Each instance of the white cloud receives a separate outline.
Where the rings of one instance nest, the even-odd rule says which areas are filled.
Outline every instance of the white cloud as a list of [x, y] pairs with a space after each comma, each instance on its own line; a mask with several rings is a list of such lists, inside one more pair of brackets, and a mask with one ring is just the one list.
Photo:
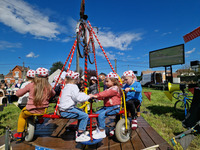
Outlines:
[[1, 50], [9, 48], [20, 48], [21, 47], [21, 43], [12, 43], [5, 41], [0, 41], [0, 50]]
[[134, 41], [138, 41], [142, 39], [141, 35], [143, 34], [139, 33], [124, 33], [119, 35], [113, 34], [115, 33], [108, 31], [110, 32], [103, 32], [99, 31], [98, 37], [103, 47], [113, 47], [119, 50], [126, 50], [130, 49], [130, 44]]
[[163, 33], [162, 36], [168, 35], [173, 33], [171, 32], [165, 32], [167, 33]]
[[196, 49], [197, 48], [193, 48], [192, 50], [186, 52], [186, 54], [190, 54], [194, 52]]
[[159, 30], [157, 29], [155, 29], [154, 32], [159, 32]]
[[116, 53], [119, 55], [124, 55], [124, 53], [120, 52]]
[[57, 37], [55, 36], [61, 33], [58, 31], [59, 25], [54, 22], [50, 22], [48, 17], [41, 13], [32, 6], [22, 0], [1, 0], [0, 3], [0, 22], [1, 22], [10, 27], [17, 32], [24, 34], [30, 33], [36, 37], [43, 37], [52, 39]]
[[30, 53], [26, 55], [26, 57], [31, 58], [36, 58], [40, 56], [38, 55], [36, 55], [32, 52], [30, 52]]
[[[108, 55], [109, 60], [113, 60], [117, 58], [116, 57], [115, 54], [110, 54], [113, 52], [106, 52], [107, 57]], [[97, 55], [105, 59], [105, 56], [102, 51], [100, 53], [97, 49], [96, 51], [96, 55]]]
[[143, 57], [150, 55], [148, 54], [144, 54]]
[[66, 43], [72, 40], [71, 38], [66, 38], [62, 40], [62, 42], [66, 42]]

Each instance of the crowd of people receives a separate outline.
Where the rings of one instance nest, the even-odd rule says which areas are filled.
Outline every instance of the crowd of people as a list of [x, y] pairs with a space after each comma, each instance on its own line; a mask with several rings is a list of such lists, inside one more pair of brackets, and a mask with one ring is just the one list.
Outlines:
[[96, 100], [95, 102], [102, 100], [104, 101], [104, 106], [99, 110], [95, 113], [99, 114], [97, 120], [97, 125], [96, 129], [92, 133], [94, 139], [98, 139], [105, 138], [106, 134], [105, 129], [106, 125], [105, 121], [107, 116], [118, 114], [120, 110], [121, 98], [124, 91], [126, 96], [127, 113], [131, 121], [131, 127], [134, 131], [137, 127], [137, 117], [140, 116], [140, 106], [142, 102], [142, 88], [140, 82], [138, 82], [136, 77], [133, 71], [129, 70], [124, 72], [121, 81], [116, 73], [110, 72], [106, 77], [104, 83], [104, 87], [106, 87], [102, 92], [98, 91], [97, 78], [96, 76], [91, 76], [89, 82], [87, 93], [88, 94], [84, 93], [84, 80], [79, 78], [79, 72], [70, 71], [66, 72], [65, 76], [58, 79], [59, 76], [55, 76], [53, 83], [50, 84], [48, 81], [49, 71], [45, 68], [40, 67], [36, 70], [29, 70], [26, 75], [27, 81], [23, 83], [19, 83], [15, 85], [20, 89], [16, 91], [16, 96], [19, 97], [18, 101], [18, 105], [21, 110], [18, 120], [18, 125], [17, 132], [13, 137], [20, 139], [23, 137], [23, 133], [25, 128], [27, 118], [36, 114], [40, 114], [38, 120], [39, 123], [43, 123], [43, 119], [41, 116], [44, 114], [45, 110], [49, 105], [49, 101], [56, 97], [60, 95], [60, 101], [58, 106], [61, 117], [66, 118], [74, 118], [79, 120], [78, 129], [76, 132], [76, 142], [80, 142], [89, 141], [90, 137], [87, 133], [86, 129], [88, 122], [88, 114], [81, 109], [77, 108], [77, 104], [87, 101]]

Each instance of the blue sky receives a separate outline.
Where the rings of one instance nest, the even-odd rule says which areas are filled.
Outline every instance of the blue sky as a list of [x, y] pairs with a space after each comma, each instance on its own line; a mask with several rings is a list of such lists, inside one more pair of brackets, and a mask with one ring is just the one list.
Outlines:
[[[134, 0], [128, 0], [124, 1], [118, 0], [86, 0], [85, 13], [89, 16], [88, 19], [93, 27], [97, 26], [99, 29], [98, 37], [114, 68], [114, 59], [117, 59], [117, 73], [121, 76], [124, 71], [129, 70], [138, 71], [139, 75], [143, 71], [149, 69], [149, 52], [151, 51], [184, 43], [183, 36], [200, 26], [200, 0], [194, 0], [190, 1], [186, 0], [142, 0], [138, 1]], [[43, 67], [50, 69], [53, 63], [60, 61], [64, 63], [73, 44], [76, 24], [79, 19], [79, 13], [81, 0], [0, 0], [0, 74], [6, 74], [17, 65], [22, 65], [25, 61], [25, 66], [35, 70], [39, 67]], [[185, 44], [185, 65], [176, 65], [172, 67], [174, 72], [179, 69], [189, 66], [191, 60], [200, 60], [200, 37], [199, 37]], [[98, 72], [109, 73], [111, 70], [100, 48], [96, 45]], [[75, 70], [76, 64], [76, 59], [74, 55], [71, 70]], [[80, 66], [84, 69], [84, 60], [80, 58]], [[157, 68], [152, 68], [152, 70], [164, 70], [164, 66]], [[95, 65], [89, 65], [88, 69], [95, 69]]]

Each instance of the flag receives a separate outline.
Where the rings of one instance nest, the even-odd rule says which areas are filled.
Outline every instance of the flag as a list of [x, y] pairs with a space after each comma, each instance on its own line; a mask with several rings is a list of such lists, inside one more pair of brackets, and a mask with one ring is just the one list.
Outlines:
[[151, 100], [151, 92], [144, 92], [145, 96], [149, 99], [150, 102]]
[[196, 37], [200, 36], [200, 27], [197, 28], [191, 32], [183, 36], [185, 43], [186, 43], [196, 38]]
[[189, 88], [188, 90], [194, 95], [194, 88]]

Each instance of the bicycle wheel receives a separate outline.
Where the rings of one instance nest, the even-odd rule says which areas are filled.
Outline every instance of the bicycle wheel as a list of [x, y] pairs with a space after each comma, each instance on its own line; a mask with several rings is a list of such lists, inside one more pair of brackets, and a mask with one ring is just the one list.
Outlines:
[[131, 121], [127, 120], [127, 124], [128, 128], [126, 132], [125, 125], [125, 119], [120, 119], [122, 120], [119, 120], [116, 126], [115, 133], [115, 135], [118, 141], [121, 142], [127, 142], [130, 138], [132, 130], [131, 131], [130, 122]]
[[172, 96], [176, 99], [179, 99], [179, 95], [182, 93], [179, 92], [173, 92]]
[[78, 28], [77, 26], [78, 30], [76, 34], [77, 42], [77, 49], [80, 57], [83, 58], [84, 56], [85, 46], [86, 48], [87, 42], [87, 37], [86, 30], [84, 25], [85, 24], [81, 22], [78, 26]]
[[94, 54], [95, 48], [93, 40], [90, 40], [88, 47], [88, 59], [91, 65], [92, 64], [94, 63]]
[[25, 141], [29, 142], [32, 141], [33, 137], [34, 137], [35, 125], [35, 124], [32, 118], [29, 119], [28, 117], [27, 128], [27, 130], [25, 134]]
[[[185, 113], [185, 109], [184, 102], [185, 101], [179, 100], [175, 103], [174, 107], [175, 111], [179, 113]], [[187, 101], [186, 102], [186, 108], [187, 112], [189, 109], [189, 105]]]

